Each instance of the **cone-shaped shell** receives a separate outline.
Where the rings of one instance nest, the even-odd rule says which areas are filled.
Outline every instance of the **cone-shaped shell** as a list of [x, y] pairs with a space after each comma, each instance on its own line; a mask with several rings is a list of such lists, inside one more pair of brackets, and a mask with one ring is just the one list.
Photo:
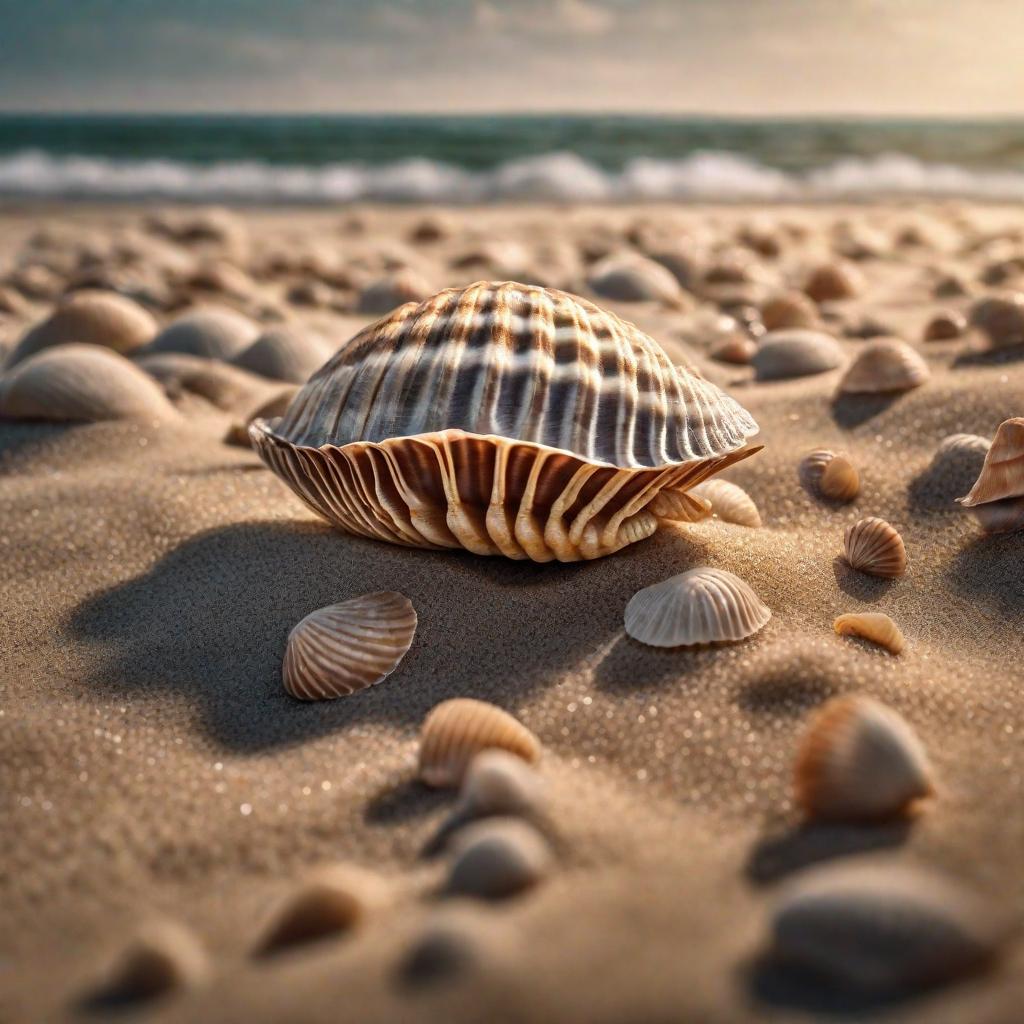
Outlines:
[[450, 289], [421, 304], [407, 304], [354, 337], [308, 382], [279, 424], [254, 424], [252, 442], [266, 462], [319, 514], [350, 532], [418, 547], [463, 547], [475, 552], [544, 561], [600, 557], [655, 532], [658, 518], [645, 509], [665, 487], [684, 489], [753, 451], [743, 447], [757, 425], [736, 402], [692, 372], [673, 366], [655, 342], [618, 318], [566, 293], [511, 283], [480, 283], [464, 289]]
[[842, 393], [886, 393], [907, 391], [923, 384], [931, 375], [927, 364], [917, 352], [904, 342], [891, 338], [882, 338], [866, 344], [841, 378], [838, 390]]
[[813, 970], [846, 989], [869, 995], [895, 996], [953, 980], [989, 966], [999, 954], [1011, 930], [1007, 917], [983, 900], [949, 880], [914, 866], [883, 859], [852, 859], [803, 871], [782, 889], [772, 915], [772, 953], [776, 958]]
[[894, 621], [885, 613], [866, 612], [844, 614], [834, 619], [833, 628], [837, 634], [857, 636], [868, 640], [885, 648], [895, 655], [901, 653], [905, 645], [903, 634]]
[[932, 794], [934, 788], [931, 768], [923, 747], [913, 730], [898, 713], [877, 701], [864, 696], [846, 696], [830, 699], [812, 719], [800, 743], [794, 767], [795, 799], [809, 816], [825, 819], [855, 821], [883, 819], [902, 815], [917, 801]]
[[754, 528], [760, 527], [762, 523], [757, 506], [744, 489], [733, 483], [720, 479], [712, 479], [694, 487], [693, 492], [696, 496], [710, 502], [712, 514], [724, 522]]
[[254, 341], [259, 333], [258, 325], [241, 314], [227, 308], [209, 307], [197, 309], [184, 314], [164, 328], [152, 341], [146, 349], [148, 353], [175, 352], [214, 359], [229, 360], [238, 355]]
[[305, 331], [291, 327], [273, 327], [264, 332], [256, 340], [233, 359], [235, 365], [267, 378], [301, 385], [332, 355], [329, 346], [319, 338]]
[[347, 696], [380, 682], [396, 669], [411, 645], [417, 625], [417, 615], [410, 601], [402, 595], [392, 592], [376, 592], [323, 608], [309, 614], [296, 625], [289, 635], [282, 670], [283, 683], [287, 692], [299, 700], [319, 700]]
[[832, 337], [819, 331], [803, 329], [788, 329], [771, 332], [763, 336], [752, 361], [758, 380], [779, 380], [819, 374], [835, 369], [841, 365], [844, 357], [840, 346]]
[[454, 787], [460, 785], [468, 767], [477, 754], [486, 749], [498, 748], [516, 756], [529, 763], [535, 763], [540, 758], [541, 748], [537, 737], [507, 712], [487, 702], [466, 698], [455, 698], [436, 705], [424, 720], [420, 733], [419, 774], [423, 781], [433, 787]]
[[624, 619], [627, 634], [640, 642], [657, 647], [687, 646], [741, 640], [759, 631], [771, 618], [771, 611], [742, 579], [727, 571], [708, 567], [698, 567], [643, 589], [635, 594], [626, 607]]
[[153, 379], [119, 354], [95, 345], [72, 344], [48, 348], [24, 360], [0, 378], [0, 417], [58, 422], [95, 422], [120, 419], [151, 421], [174, 419], [177, 414], [160, 387]]
[[986, 503], [1024, 496], [1024, 418], [1019, 417], [1006, 420], [999, 427], [988, 451], [980, 475], [969, 493], [958, 501], [967, 508]]
[[901, 535], [888, 523], [879, 517], [866, 517], [848, 527], [845, 534], [844, 551], [847, 562], [854, 568], [876, 576], [891, 578], [903, 575], [907, 567], [906, 551]]

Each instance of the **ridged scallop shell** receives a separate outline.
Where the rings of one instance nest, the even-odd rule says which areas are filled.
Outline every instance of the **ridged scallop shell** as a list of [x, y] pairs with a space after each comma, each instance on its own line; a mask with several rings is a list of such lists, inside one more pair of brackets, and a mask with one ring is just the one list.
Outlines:
[[864, 612], [843, 614], [834, 620], [833, 627], [837, 634], [856, 636], [870, 641], [885, 648], [894, 654], [900, 654], [906, 645], [902, 632], [893, 620], [886, 613]]
[[761, 316], [764, 326], [768, 332], [785, 329], [812, 329], [820, 322], [817, 308], [808, 296], [801, 292], [787, 292], [773, 296], [761, 306]]
[[1008, 916], [981, 898], [945, 878], [919, 867], [876, 858], [831, 864], [803, 871], [782, 889], [772, 915], [772, 952], [777, 959], [811, 969], [847, 989], [867, 994], [893, 996], [952, 981], [990, 966], [999, 955], [1011, 930]]
[[1024, 417], [1009, 419], [1001, 423], [987, 452], [983, 466], [976, 482], [968, 494], [958, 501], [967, 508], [986, 503], [1024, 496]]
[[822, 332], [804, 329], [790, 329], [770, 332], [761, 338], [757, 351], [752, 360], [757, 379], [765, 381], [787, 379], [819, 374], [838, 368], [844, 361], [842, 349], [832, 337]]
[[403, 268], [373, 282], [363, 289], [359, 297], [358, 308], [360, 312], [377, 315], [389, 312], [406, 303], [423, 301], [431, 295], [433, 290], [428, 282], [417, 272], [408, 268]]
[[476, 553], [546, 561], [601, 557], [654, 533], [659, 519], [648, 507], [664, 488], [685, 489], [756, 450], [744, 446], [757, 425], [735, 401], [689, 370], [674, 367], [654, 341], [613, 315], [563, 292], [511, 283], [481, 284], [448, 290], [419, 305], [407, 304], [355, 336], [310, 380], [279, 424], [254, 423], [252, 441], [266, 463], [315, 511], [349, 532], [416, 547], [465, 548]]
[[921, 385], [929, 379], [930, 371], [927, 364], [915, 350], [901, 340], [890, 338], [880, 338], [865, 345], [841, 378], [838, 389], [842, 393], [887, 393], [908, 391]]
[[123, 354], [131, 351], [149, 342], [157, 332], [157, 323], [145, 309], [126, 297], [110, 292], [83, 290], [75, 293], [61, 301], [47, 318], [30, 329], [21, 339], [9, 358], [8, 365], [13, 365], [42, 350], [62, 344], [91, 344], [101, 346]]
[[94, 422], [123, 419], [153, 421], [173, 419], [178, 415], [159, 386], [152, 378], [116, 352], [94, 345], [67, 344], [45, 349], [19, 363], [0, 378], [0, 417], [58, 422]]
[[626, 608], [624, 618], [626, 634], [641, 642], [655, 647], [679, 647], [742, 640], [759, 631], [770, 619], [771, 611], [742, 579], [727, 571], [708, 567], [698, 567], [643, 589], [633, 596]]
[[756, 505], [747, 492], [736, 484], [720, 479], [712, 479], [694, 487], [692, 493], [710, 503], [712, 514], [725, 522], [757, 529], [763, 524]]
[[847, 528], [844, 543], [845, 559], [854, 568], [879, 577], [892, 578], [904, 574], [907, 567], [906, 551], [901, 535], [888, 523], [879, 517], [868, 517], [858, 521]]
[[254, 341], [259, 333], [259, 327], [245, 316], [232, 310], [215, 307], [200, 308], [182, 315], [162, 330], [146, 348], [146, 353], [178, 353], [228, 361], [238, 355]]
[[447, 894], [494, 900], [508, 898], [536, 885], [549, 873], [553, 860], [551, 848], [544, 836], [532, 825], [517, 819], [490, 819], [468, 826], [457, 837], [454, 859], [450, 868], [445, 888]]
[[818, 484], [818, 489], [823, 496], [831, 500], [846, 502], [852, 501], [860, 491], [860, 476], [855, 466], [845, 457], [841, 455], [835, 455], [823, 468]]
[[411, 602], [401, 594], [390, 592], [375, 592], [316, 610], [301, 620], [289, 634], [282, 670], [282, 678], [286, 692], [301, 700], [321, 700], [347, 696], [380, 682], [395, 670], [411, 646], [417, 624], [416, 612]]
[[794, 767], [795, 798], [799, 806], [810, 816], [823, 819], [855, 821], [884, 819], [904, 815], [913, 803], [932, 794], [934, 789], [931, 767], [923, 747], [913, 730], [897, 712], [875, 700], [862, 696], [844, 696], [831, 699], [814, 716], [801, 740]]
[[593, 267], [586, 283], [598, 296], [615, 301], [637, 302], [654, 301], [675, 305], [682, 299], [683, 293], [675, 276], [663, 264], [640, 256], [622, 255], [612, 255]]
[[428, 785], [436, 787], [459, 787], [472, 760], [483, 750], [497, 748], [514, 755], [531, 764], [540, 759], [541, 747], [538, 738], [510, 714], [492, 704], [468, 698], [455, 698], [436, 705], [424, 720], [420, 733], [419, 776]]
[[969, 312], [969, 324], [984, 333], [992, 349], [1008, 348], [1024, 344], [1024, 293], [1013, 293], [1005, 296], [992, 296], [980, 300], [972, 306]]
[[810, 273], [804, 287], [804, 292], [817, 302], [835, 301], [856, 297], [864, 288], [863, 276], [854, 265], [844, 262], [833, 262], [816, 267]]
[[304, 330], [283, 326], [268, 329], [232, 360], [235, 365], [266, 378], [289, 383], [302, 384], [327, 360], [332, 353], [328, 345], [319, 338]]

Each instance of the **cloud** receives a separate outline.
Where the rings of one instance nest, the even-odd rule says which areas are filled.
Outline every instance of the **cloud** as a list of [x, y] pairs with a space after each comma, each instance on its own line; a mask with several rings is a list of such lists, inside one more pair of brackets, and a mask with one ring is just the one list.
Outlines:
[[564, 35], [603, 35], [612, 28], [615, 18], [611, 10], [586, 0], [554, 0], [550, 2], [524, 0], [514, 3], [478, 0], [473, 9], [473, 20], [476, 28], [485, 32], [499, 32], [531, 36]]

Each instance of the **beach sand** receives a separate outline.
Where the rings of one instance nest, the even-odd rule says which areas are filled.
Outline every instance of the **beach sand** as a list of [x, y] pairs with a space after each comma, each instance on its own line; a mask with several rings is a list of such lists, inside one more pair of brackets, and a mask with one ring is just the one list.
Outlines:
[[[861, 297], [836, 305], [831, 326], [870, 315], [916, 345], [933, 372], [926, 385], [896, 397], [833, 400], [839, 373], [755, 384], [750, 367], [715, 363], [686, 327], [689, 314], [652, 303], [604, 302], [725, 388], [756, 416], [765, 450], [725, 473], [756, 500], [764, 525], [756, 530], [714, 521], [662, 528], [655, 537], [594, 563], [544, 565], [409, 549], [347, 536], [318, 521], [250, 451], [220, 441], [236, 415], [185, 393], [178, 422], [0, 423], [0, 541], [3, 563], [0, 735], [4, 814], [0, 843], [0, 1020], [91, 1019], [83, 1001], [142, 920], [167, 916], [190, 927], [209, 954], [210, 980], [137, 1011], [150, 1021], [390, 1021], [731, 1022], [830, 1018], [1010, 1024], [1024, 1002], [1024, 948], [1011, 941], [995, 970], [897, 1003], [835, 991], [766, 963], [770, 908], [780, 885], [813, 863], [880, 856], [936, 868], [1019, 914], [1024, 875], [1024, 533], [985, 536], [959, 505], [935, 497], [924, 476], [941, 439], [958, 431], [991, 437], [1001, 420], [1024, 414], [1024, 364], [1015, 353], [977, 354], [973, 338], [920, 344], [922, 326], [937, 308], [965, 309], [972, 297], [934, 298], [935, 275], [953, 270], [972, 281], [995, 256], [967, 243], [1024, 230], [1019, 209], [948, 204], [856, 207], [511, 208], [452, 211], [453, 237], [422, 244], [407, 241], [422, 209], [239, 211], [247, 268], [272, 251], [350, 257], [365, 275], [404, 259], [437, 288], [483, 276], [448, 264], [474, 238], [559, 247], [604, 229], [619, 238], [638, 220], [717, 240], [754, 219], [795, 226], [779, 260], [760, 260], [775, 287], [819, 260], [836, 221], [867, 225], [888, 244], [859, 265], [868, 282]], [[536, 890], [498, 905], [440, 898], [445, 859], [421, 854], [454, 799], [414, 781], [418, 726], [433, 704], [456, 695], [484, 698], [512, 712], [541, 738], [556, 868]], [[832, 694], [868, 694], [899, 710], [917, 731], [934, 765], [939, 793], [913, 820], [873, 826], [806, 824], [792, 802], [791, 762], [808, 714]], [[283, 693], [279, 671], [288, 630], [309, 611], [371, 590], [405, 593], [420, 615], [415, 642], [397, 671], [378, 686], [336, 702], [301, 704]], [[746, 642], [702, 650], [654, 650], [624, 636], [622, 610], [637, 589], [699, 564], [728, 569], [748, 582], [773, 611], [767, 627]], [[390, 900], [352, 935], [265, 961], [249, 957], [269, 910], [309, 867], [341, 860], [380, 873]], [[140, 236], [147, 210], [77, 206], [8, 210], [0, 214], [0, 261], [5, 272], [40, 230], [52, 259], [84, 238], [104, 255], [111, 239]], [[338, 345], [365, 321], [332, 268], [335, 308], [289, 309], [282, 282], [258, 277], [244, 301], [216, 297], [253, 315], [297, 317]], [[854, 572], [840, 559], [845, 526], [868, 514], [887, 518], [904, 536], [910, 570], [892, 582]], [[423, 928], [454, 912], [471, 954], [451, 976], [415, 985], [403, 967]], [[799, 486], [797, 464], [814, 447], [842, 449], [862, 471], [862, 492], [849, 506], [825, 503]], [[900, 658], [832, 632], [835, 615], [866, 608], [890, 613], [908, 640]], [[51, 303], [37, 298], [0, 321], [0, 342], [12, 343]], [[893, 241], [908, 224], [935, 231], [920, 244]], [[563, 253], [555, 285], [580, 274]], [[865, 342], [841, 337], [849, 356]]]

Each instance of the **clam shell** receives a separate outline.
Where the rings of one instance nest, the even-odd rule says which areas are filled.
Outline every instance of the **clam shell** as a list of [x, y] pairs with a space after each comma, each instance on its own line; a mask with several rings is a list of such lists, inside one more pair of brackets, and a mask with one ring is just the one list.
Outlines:
[[858, 296], [864, 287], [863, 276], [855, 266], [846, 262], [839, 261], [815, 267], [810, 273], [804, 285], [804, 292], [817, 302], [823, 302], [848, 299]]
[[885, 648], [894, 654], [900, 654], [906, 645], [901, 631], [894, 621], [885, 613], [847, 613], [836, 618], [833, 625], [836, 634], [857, 636], [868, 640]]
[[145, 309], [130, 299], [112, 292], [84, 290], [74, 293], [60, 302], [47, 318], [27, 331], [8, 358], [9, 367], [42, 350], [64, 344], [90, 344], [104, 347], [123, 354], [138, 348], [150, 341], [157, 332], [157, 322]]
[[733, 483], [720, 479], [712, 479], [694, 487], [692, 493], [710, 503], [712, 514], [725, 522], [757, 529], [763, 524], [756, 505], [744, 489]]
[[819, 322], [818, 309], [807, 295], [801, 292], [786, 292], [774, 296], [761, 306], [761, 319], [768, 332], [790, 328], [814, 329]]
[[457, 837], [454, 859], [450, 868], [445, 888], [446, 894], [476, 897], [491, 900], [508, 898], [535, 886], [548, 875], [552, 867], [553, 857], [549, 844], [536, 828], [519, 819], [491, 819], [468, 826]]
[[845, 535], [844, 550], [846, 560], [854, 568], [879, 577], [892, 578], [905, 574], [907, 566], [906, 550], [901, 536], [889, 523], [877, 517], [868, 517], [858, 521], [847, 528]]
[[627, 634], [640, 642], [657, 647], [689, 646], [745, 639], [760, 630], [771, 618], [771, 611], [742, 579], [727, 571], [708, 567], [698, 567], [643, 589], [633, 596], [626, 607], [624, 619]]
[[1017, 292], [1002, 296], [992, 296], [980, 300], [971, 307], [968, 318], [970, 325], [983, 333], [993, 349], [1013, 347], [1024, 344], [1024, 293]]
[[420, 302], [428, 298], [433, 291], [429, 283], [418, 273], [408, 268], [404, 268], [393, 272], [369, 284], [360, 294], [358, 305], [359, 313], [378, 314], [387, 313], [408, 302]]
[[838, 389], [842, 393], [886, 393], [907, 391], [923, 384], [931, 376], [927, 364], [917, 352], [904, 342], [891, 338], [880, 338], [865, 345], [841, 378]]
[[772, 951], [777, 958], [815, 970], [841, 986], [872, 994], [908, 993], [938, 983], [946, 983], [990, 965], [999, 955], [1010, 930], [1004, 915], [980, 898], [943, 877], [917, 867], [873, 859], [827, 865], [803, 871], [782, 889], [772, 915]]
[[961, 505], [969, 508], [985, 503], [1024, 496], [1024, 417], [1010, 418], [1001, 423], [987, 452], [982, 469], [973, 487], [965, 497], [958, 499]]
[[637, 302], [654, 301], [676, 306], [682, 299], [684, 294], [675, 276], [661, 263], [644, 257], [628, 255], [612, 255], [594, 266], [586, 284], [598, 295], [614, 301]]
[[420, 733], [419, 776], [427, 784], [434, 787], [451, 787], [460, 785], [471, 762], [482, 751], [493, 748], [502, 750], [532, 764], [539, 760], [541, 748], [538, 738], [511, 715], [492, 704], [468, 698], [455, 698], [436, 705], [424, 720]]
[[481, 284], [446, 291], [419, 305], [408, 304], [355, 336], [310, 380], [279, 424], [254, 424], [252, 442], [265, 460], [313, 510], [349, 532], [418, 547], [462, 547], [478, 553], [544, 561], [600, 557], [652, 534], [659, 523], [647, 507], [666, 486], [682, 490], [754, 451], [744, 445], [757, 426], [738, 404], [704, 379], [673, 364], [652, 340], [618, 318], [566, 293], [516, 284]]
[[411, 646], [417, 624], [416, 612], [411, 602], [401, 594], [390, 592], [375, 592], [316, 610], [305, 617], [290, 631], [282, 667], [282, 678], [285, 690], [295, 698], [306, 701], [329, 699], [350, 695], [380, 682], [395, 670]]
[[849, 821], [877, 820], [901, 816], [917, 801], [932, 794], [934, 790], [932, 771], [923, 747], [913, 730], [899, 714], [880, 702], [864, 696], [843, 696], [830, 699], [812, 719], [801, 739], [794, 766], [795, 800], [810, 817]]
[[205, 307], [183, 314], [162, 330], [146, 348], [146, 353], [178, 353], [228, 361], [238, 355], [254, 341], [259, 333], [259, 327], [245, 316], [230, 309], [214, 307]]
[[266, 378], [302, 385], [333, 353], [325, 342], [306, 331], [292, 327], [273, 327], [264, 332], [250, 345], [231, 360], [235, 365]]
[[832, 500], [844, 502], [852, 501], [860, 491], [860, 477], [856, 468], [848, 459], [841, 455], [836, 455], [825, 464], [818, 483], [818, 489], [823, 496]]
[[835, 369], [843, 363], [844, 359], [841, 347], [832, 337], [821, 332], [804, 329], [790, 329], [778, 331], [772, 331], [762, 337], [752, 362], [758, 380], [779, 380], [819, 374]]
[[925, 326], [922, 339], [927, 342], [948, 340], [961, 337], [967, 328], [967, 321], [963, 315], [955, 311], [942, 311], [934, 315]]
[[123, 419], [154, 421], [175, 419], [177, 414], [157, 383], [124, 357], [111, 350], [88, 344], [68, 344], [45, 349], [19, 363], [0, 378], [0, 417], [58, 422], [93, 422]]

